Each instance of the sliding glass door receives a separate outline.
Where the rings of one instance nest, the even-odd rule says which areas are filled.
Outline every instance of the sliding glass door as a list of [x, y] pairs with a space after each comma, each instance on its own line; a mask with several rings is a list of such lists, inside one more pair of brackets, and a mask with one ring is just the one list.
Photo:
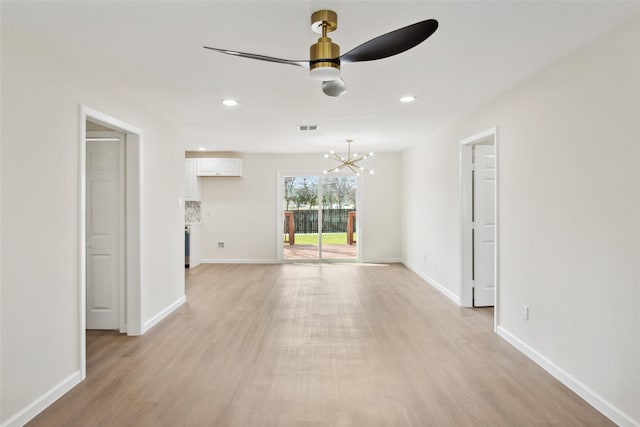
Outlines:
[[335, 259], [339, 260], [358, 259], [356, 225], [357, 177], [353, 176], [284, 176], [283, 181], [283, 234], [282, 239], [284, 260], [324, 260]]
[[356, 230], [356, 198], [357, 182], [355, 176], [323, 176], [321, 180], [322, 196], [322, 232], [321, 236], [322, 258], [327, 259], [357, 259]]
[[318, 208], [319, 180], [318, 176], [292, 176], [284, 178], [284, 240], [283, 259], [320, 259], [320, 224], [319, 219], [321, 212]]

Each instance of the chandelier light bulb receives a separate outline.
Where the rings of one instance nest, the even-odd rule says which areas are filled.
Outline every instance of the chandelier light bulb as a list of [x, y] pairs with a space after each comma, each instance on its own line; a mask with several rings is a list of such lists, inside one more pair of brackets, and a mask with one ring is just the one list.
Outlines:
[[374, 156], [374, 152], [370, 152], [369, 155], [370, 156]]
[[325, 154], [324, 156], [325, 158], [329, 158], [329, 154]]

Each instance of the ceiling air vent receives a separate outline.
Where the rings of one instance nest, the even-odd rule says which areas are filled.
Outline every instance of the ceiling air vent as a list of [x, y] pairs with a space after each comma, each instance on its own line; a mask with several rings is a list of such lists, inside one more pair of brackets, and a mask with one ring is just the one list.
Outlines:
[[302, 125], [298, 126], [298, 128], [299, 131], [314, 131], [319, 129], [319, 126], [317, 125]]

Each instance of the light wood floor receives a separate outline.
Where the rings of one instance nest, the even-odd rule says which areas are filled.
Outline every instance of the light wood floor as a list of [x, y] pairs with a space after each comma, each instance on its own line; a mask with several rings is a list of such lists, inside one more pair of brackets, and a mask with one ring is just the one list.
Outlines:
[[[288, 260], [318, 260], [318, 245], [293, 245], [285, 244], [283, 247], [283, 259]], [[352, 259], [356, 259], [357, 255], [357, 245], [335, 245], [323, 244], [322, 251], [322, 255], [323, 259], [337, 259], [341, 260]]]
[[124, 337], [111, 332], [87, 332], [88, 378], [32, 421], [29, 426], [375, 426], [531, 426], [535, 425], [580, 426], [612, 425], [609, 421], [492, 332], [492, 309], [460, 309], [403, 266], [338, 264], [232, 265], [202, 265], [187, 272], [187, 304], [142, 337]]

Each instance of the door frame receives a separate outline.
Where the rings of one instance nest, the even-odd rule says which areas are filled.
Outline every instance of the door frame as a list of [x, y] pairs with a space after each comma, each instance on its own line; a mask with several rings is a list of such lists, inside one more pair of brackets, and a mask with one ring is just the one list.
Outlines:
[[498, 139], [497, 127], [493, 127], [464, 139], [460, 143], [460, 179], [461, 209], [461, 231], [460, 288], [460, 306], [467, 307], [473, 307], [473, 286], [472, 279], [473, 257], [472, 230], [472, 201], [473, 193], [472, 176], [473, 146], [477, 144], [491, 141], [495, 148], [496, 158], [496, 177], [494, 185], [495, 199], [495, 221], [494, 272], [495, 276], [494, 313], [494, 330], [498, 322], [498, 316], [499, 294], [498, 289], [499, 283], [498, 266], [499, 242], [498, 238], [499, 234], [498, 187], [499, 172]]
[[[363, 181], [362, 176], [357, 176], [356, 203], [356, 210], [358, 218], [356, 222], [356, 232], [357, 236], [356, 245], [357, 257], [354, 259], [304, 259], [296, 260], [284, 259], [284, 243], [282, 237], [284, 234], [284, 212], [283, 208], [284, 190], [284, 178], [292, 176], [319, 176], [319, 187], [321, 187], [322, 178], [325, 174], [321, 171], [313, 169], [307, 170], [278, 170], [276, 174], [276, 216], [277, 220], [276, 235], [276, 253], [277, 261], [283, 263], [289, 263], [302, 262], [306, 263], [323, 262], [327, 263], [336, 262], [340, 263], [353, 262], [360, 262], [361, 258], [361, 235], [360, 224], [362, 221], [361, 211], [362, 203], [362, 189]], [[332, 173], [331, 176], [351, 176], [350, 174], [342, 173]], [[322, 242], [319, 238], [319, 255], [321, 254], [322, 248]], [[322, 214], [320, 209], [319, 217], [319, 221], [322, 221]], [[321, 223], [319, 226], [319, 232], [321, 232]]]
[[142, 150], [143, 138], [142, 130], [123, 121], [93, 109], [84, 105], [80, 105], [79, 118], [79, 228], [78, 232], [79, 258], [78, 268], [79, 280], [79, 314], [78, 319], [79, 357], [81, 380], [86, 379], [86, 187], [86, 120], [91, 121], [125, 134], [125, 227], [124, 245], [125, 251], [125, 306], [127, 335], [142, 335], [142, 294], [141, 271], [142, 261], [141, 256], [142, 228], [143, 164]]

